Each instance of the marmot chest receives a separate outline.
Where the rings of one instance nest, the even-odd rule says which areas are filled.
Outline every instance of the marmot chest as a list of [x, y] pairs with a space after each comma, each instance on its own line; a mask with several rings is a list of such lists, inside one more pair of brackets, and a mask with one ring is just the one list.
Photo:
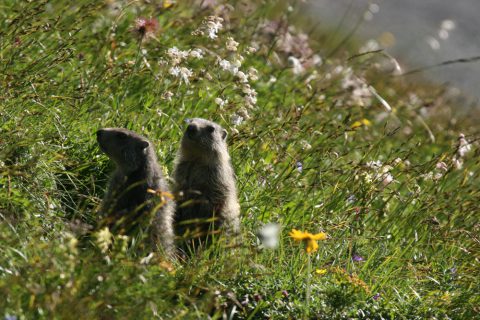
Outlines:
[[193, 162], [186, 162], [179, 166], [177, 174], [177, 181], [180, 191], [192, 193], [209, 197], [225, 193], [225, 192], [228, 187], [225, 183], [221, 172], [217, 166], [203, 165]]

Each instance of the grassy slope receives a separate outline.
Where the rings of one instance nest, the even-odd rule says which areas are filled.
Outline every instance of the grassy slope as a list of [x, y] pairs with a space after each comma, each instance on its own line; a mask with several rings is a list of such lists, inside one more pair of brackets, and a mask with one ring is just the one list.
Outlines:
[[[0, 36], [1, 83], [0, 110], [2, 124], [0, 134], [0, 297], [0, 315], [15, 315], [21, 318], [115, 318], [202, 318], [236, 313], [237, 318], [334, 318], [361, 317], [406, 318], [445, 317], [469, 319], [479, 311], [478, 236], [479, 165], [477, 151], [469, 153], [462, 169], [455, 170], [451, 159], [455, 156], [459, 127], [449, 117], [447, 104], [438, 88], [418, 87], [371, 72], [369, 56], [356, 59], [332, 58], [302, 75], [294, 76], [284, 53], [257, 33], [260, 20], [266, 16], [288, 20], [286, 8], [261, 6], [248, 13], [239, 3], [235, 12], [224, 11], [226, 20], [217, 40], [191, 34], [211, 12], [186, 3], [161, 11], [154, 5], [133, 3], [110, 16], [104, 4], [80, 0], [67, 7], [64, 2], [2, 2]], [[95, 225], [95, 214], [111, 168], [96, 146], [94, 134], [98, 127], [119, 126], [142, 132], [155, 142], [164, 168], [170, 172], [185, 118], [196, 116], [213, 119], [231, 131], [229, 143], [238, 179], [243, 216], [243, 246], [233, 249], [219, 247], [185, 264], [175, 264], [173, 270], [157, 256], [148, 263], [140, 263], [144, 255], [119, 238], [105, 255], [93, 238], [79, 235], [78, 226]], [[249, 83], [259, 92], [257, 105], [245, 108], [241, 82], [218, 65], [217, 58], [232, 60], [237, 56], [224, 47], [229, 35], [239, 42], [238, 53], [245, 57], [240, 70], [256, 67], [260, 79]], [[307, 254], [287, 236], [291, 228], [328, 233], [330, 237], [311, 258], [314, 269], [328, 269], [326, 274], [311, 277], [312, 300], [306, 305]], [[386, 113], [376, 98], [362, 108], [342, 86], [346, 67], [352, 67], [356, 75], [364, 76], [393, 107], [393, 113]], [[165, 51], [175, 45], [182, 50], [202, 48], [204, 59], [191, 58], [181, 63], [194, 71], [188, 85], [167, 73], [172, 64]], [[276, 221], [282, 225], [281, 245], [277, 250], [259, 250], [254, 233], [262, 222]], [[131, 29], [137, 16], [158, 17], [160, 29], [155, 38], [140, 44]], [[390, 166], [395, 181], [386, 186], [367, 180], [376, 173], [365, 164], [378, 159]], [[421, 176], [442, 171], [434, 168], [439, 161], [444, 161], [449, 170], [437, 181]], [[351, 130], [353, 122], [368, 118], [373, 124]], [[231, 120], [236, 113], [247, 119], [236, 127]], [[260, 49], [252, 55], [244, 52], [255, 41]], [[213, 101], [219, 96], [230, 101], [222, 108]], [[434, 107], [429, 116], [421, 112], [426, 105]], [[364, 261], [352, 261], [355, 254], [364, 257]], [[305, 84], [315, 69], [318, 76]], [[164, 97], [167, 91], [174, 93], [170, 101]], [[473, 133], [466, 124], [459, 129]], [[433, 143], [426, 127], [436, 136]], [[414, 92], [420, 101], [408, 98]], [[295, 165], [302, 162], [302, 173]], [[324, 53], [331, 48], [318, 47]]]

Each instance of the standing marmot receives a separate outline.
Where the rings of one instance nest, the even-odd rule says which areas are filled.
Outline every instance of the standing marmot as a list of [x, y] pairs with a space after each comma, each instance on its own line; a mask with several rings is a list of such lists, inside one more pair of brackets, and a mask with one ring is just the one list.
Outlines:
[[169, 191], [158, 163], [153, 146], [148, 140], [132, 131], [119, 128], [105, 128], [97, 131], [97, 140], [101, 149], [116, 165], [116, 169], [110, 179], [108, 189], [102, 204], [101, 210], [105, 217], [107, 225], [113, 230], [123, 233], [127, 233], [137, 226], [148, 226], [153, 218], [153, 227], [151, 233], [155, 248], [159, 244], [167, 254], [172, 252], [174, 239], [173, 228], [174, 203], [169, 199], [162, 205], [158, 196], [148, 191], [150, 189], [163, 192]]
[[189, 121], [186, 131], [181, 142], [181, 146], [176, 158], [174, 174], [175, 186], [175, 194], [181, 195], [178, 200], [175, 218], [175, 232], [178, 236], [186, 238], [199, 238], [204, 241], [208, 234], [219, 232], [219, 227], [225, 229], [228, 235], [234, 235], [238, 233], [240, 228], [239, 221], [240, 209], [237, 197], [234, 174], [227, 149], [226, 140], [227, 132], [219, 125], [207, 120], [196, 118]]

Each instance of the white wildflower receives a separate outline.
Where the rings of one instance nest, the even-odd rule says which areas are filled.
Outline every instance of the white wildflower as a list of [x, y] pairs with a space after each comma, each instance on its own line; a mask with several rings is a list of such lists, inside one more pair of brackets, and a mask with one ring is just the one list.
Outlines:
[[249, 119], [250, 117], [249, 113], [248, 115], [248, 111], [247, 109], [242, 107], [243, 108], [241, 108], [236, 112], [245, 119]]
[[429, 181], [436, 181], [440, 180], [443, 176], [444, 175], [440, 172], [437, 172], [435, 173], [431, 171], [427, 173], [420, 176], [423, 179]]
[[345, 68], [345, 67], [341, 65], [337, 65], [333, 70], [333, 72], [331, 72], [335, 75], [338, 75], [343, 73], [347, 74], [347, 73], [352, 71], [351, 68]]
[[434, 174], [433, 179], [436, 180], [440, 180], [443, 176], [443, 174], [439, 172], [438, 172]]
[[448, 167], [446, 163], [444, 162], [440, 162], [436, 164], [436, 169], [440, 171], [446, 171], [444, 172], [448, 171]]
[[185, 84], [189, 84], [189, 79], [193, 74], [191, 70], [185, 67], [180, 67], [177, 66], [170, 68], [169, 73], [174, 76], [180, 78]]
[[275, 223], [268, 223], [260, 228], [257, 233], [257, 236], [259, 240], [261, 249], [262, 248], [271, 249], [273, 249], [277, 248], [279, 244], [280, 226], [279, 224]]
[[219, 97], [216, 97], [218, 98], [214, 98], [216, 99], [214, 100], [217, 105], [221, 107], [224, 107], [227, 103], [228, 105], [228, 100], [224, 99], [226, 100], [224, 100]]
[[248, 74], [249, 78], [253, 81], [257, 81], [258, 79], [258, 72], [255, 68], [251, 67], [248, 70]]
[[318, 73], [315, 69], [314, 71], [310, 73], [308, 77], [305, 79], [305, 83], [309, 85], [310, 82], [317, 79], [318, 77]]
[[244, 99], [247, 106], [251, 108], [252, 107], [256, 105], [257, 101], [257, 100], [256, 96], [247, 95], [249, 96], [245, 96]]
[[389, 171], [393, 168], [389, 165], [385, 165], [381, 168], [380, 172], [383, 173], [391, 172]]
[[467, 153], [471, 151], [471, 144], [465, 139], [465, 135], [464, 134], [460, 134], [459, 139], [459, 144], [457, 153], [460, 158], [464, 158]]
[[253, 94], [251, 93], [255, 91], [255, 90], [251, 88], [251, 87], [248, 83], [244, 83], [246, 84], [243, 84], [242, 88], [242, 92], [245, 94]]
[[323, 60], [321, 56], [317, 54], [316, 54], [312, 57], [312, 61], [313, 65], [318, 66], [322, 65], [323, 64]]
[[190, 57], [198, 59], [202, 59], [203, 57], [203, 51], [200, 49], [192, 49], [191, 51], [190, 49], [189, 55]]
[[140, 264], [146, 265], [149, 264], [149, 263], [152, 259], [154, 257], [154, 253], [152, 252], [151, 251], [148, 255], [140, 260]]
[[247, 54], [252, 54], [256, 52], [258, 50], [254, 47], [248, 47], [246, 50]]
[[226, 46], [227, 50], [232, 51], [237, 51], [239, 43], [235, 41], [232, 37], [228, 37], [227, 39]]
[[458, 170], [462, 169], [463, 165], [463, 159], [455, 157], [453, 157], [452, 161], [456, 169]]
[[205, 72], [204, 77], [206, 79], [210, 81], [214, 80], [213, 79], [213, 78], [209, 72]]
[[365, 182], [370, 183], [374, 182], [373, 181], [373, 178], [371, 174], [370, 173], [366, 173], [365, 172], [364, 177]]
[[402, 159], [400, 158], [396, 158], [393, 163], [395, 166], [400, 165], [402, 163]]
[[235, 74], [242, 65], [243, 60], [244, 60], [242, 56], [238, 56], [238, 58], [234, 59], [232, 62], [232, 67], [237, 69], [238, 70], [231, 73]]
[[248, 81], [248, 77], [244, 72], [240, 71], [239, 71], [235, 74], [236, 76], [237, 77], [238, 77], [240, 82], [243, 83], [247, 83]]
[[394, 177], [389, 173], [384, 173], [382, 176], [382, 182], [383, 186], [386, 186], [390, 184], [394, 179]]
[[377, 161], [370, 161], [366, 163], [366, 167], [373, 171], [373, 174], [369, 173], [365, 173], [365, 179], [367, 182], [371, 182], [375, 181], [380, 183], [384, 186], [386, 186], [390, 184], [390, 183], [394, 181], [394, 177], [393, 176], [390, 172], [393, 168], [389, 165], [383, 165], [381, 161], [379, 160], [375, 160]]
[[308, 150], [312, 149], [312, 146], [305, 140], [301, 140], [300, 143], [302, 149], [304, 150]]
[[292, 67], [292, 70], [295, 75], [302, 75], [305, 70], [300, 61], [300, 60], [292, 56], [291, 55], [288, 59], [288, 61]]
[[244, 119], [243, 117], [237, 114], [233, 114], [231, 117], [231, 122], [234, 126], [238, 126], [243, 123]]
[[247, 105], [251, 106], [256, 104], [257, 100], [256, 95], [257, 97], [257, 92], [253, 89], [252, 89], [248, 83], [244, 83], [246, 84], [243, 84], [242, 91], [245, 95], [245, 97], [244, 98]]
[[223, 59], [219, 61], [219, 64], [220, 66], [223, 70], [228, 71], [231, 69], [231, 63], [227, 60]]
[[177, 77], [179, 76], [180, 72], [180, 67], [174, 66], [176, 67], [172, 67], [169, 69], [169, 73], [174, 76]]
[[207, 33], [209, 38], [212, 39], [216, 39], [217, 37], [217, 33], [223, 28], [222, 21], [223, 23], [223, 19], [220, 17], [214, 16], [210, 16], [207, 18], [206, 25]]
[[176, 47], [172, 47], [167, 50], [167, 54], [171, 60], [171, 61], [173, 65], [177, 65], [179, 64], [189, 56], [189, 51], [184, 51], [180, 50]]
[[351, 68], [346, 68], [344, 77], [342, 80], [342, 88], [350, 93], [350, 100], [348, 101], [350, 105], [368, 106], [371, 105], [372, 97], [372, 92], [367, 85], [364, 80], [360, 78], [355, 76]]
[[232, 63], [227, 60], [223, 59], [218, 62], [220, 67], [224, 70], [229, 72], [235, 75], [237, 74], [239, 66], [238, 67], [238, 63]]
[[383, 164], [381, 164], [383, 163], [379, 160], [375, 161], [370, 161], [366, 163], [366, 166], [369, 168], [377, 170], [381, 168]]
[[244, 97], [245, 101], [248, 106], [252, 106], [256, 104], [257, 103], [257, 99], [256, 96], [250, 95], [248, 95]]
[[163, 93], [161, 97], [163, 99], [168, 101], [172, 101], [172, 98], [174, 94], [170, 91], [167, 91]]

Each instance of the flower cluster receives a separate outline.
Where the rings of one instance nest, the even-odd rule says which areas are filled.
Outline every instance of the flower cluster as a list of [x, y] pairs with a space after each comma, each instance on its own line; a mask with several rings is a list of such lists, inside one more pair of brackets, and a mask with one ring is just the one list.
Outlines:
[[463, 166], [464, 159], [469, 152], [471, 151], [472, 147], [471, 143], [466, 140], [465, 136], [462, 132], [459, 136], [458, 141], [458, 145], [456, 153], [452, 160], [454, 164], [454, 165], [457, 169], [461, 169]]
[[366, 166], [369, 170], [369, 172], [364, 173], [364, 178], [367, 183], [379, 182], [385, 187], [389, 185], [390, 183], [394, 181], [394, 177], [390, 172], [393, 168], [389, 165], [385, 165], [379, 160], [375, 161], [370, 161], [366, 163]]
[[246, 107], [251, 108], [255, 106], [257, 102], [257, 93], [255, 89], [250, 85], [249, 81], [256, 81], [258, 78], [258, 72], [255, 68], [251, 67], [245, 72], [240, 70], [244, 59], [242, 56], [238, 55], [230, 61], [225, 59], [218, 59], [217, 63], [221, 69], [228, 72], [233, 75], [240, 86], [241, 90], [244, 95], [244, 102]]
[[185, 67], [181, 67], [175, 66], [169, 69], [169, 73], [174, 76], [180, 78], [181, 81], [188, 85], [190, 83], [189, 80], [189, 79], [193, 74], [192, 70]]
[[449, 169], [447, 164], [444, 162], [442, 161], [437, 163], [434, 170], [422, 175], [421, 177], [425, 180], [432, 180], [437, 181], [435, 180], [440, 180]]
[[217, 38], [218, 36], [219, 31], [223, 28], [223, 18], [216, 16], [208, 16], [203, 22], [201, 27], [194, 31], [192, 35], [202, 35], [202, 36], [206, 34], [208, 38], [213, 40]]
[[185, 66], [180, 65], [188, 59], [188, 58], [199, 59], [203, 58], [203, 51], [199, 48], [188, 50], [180, 50], [176, 47], [172, 47], [167, 50], [167, 54], [169, 61], [172, 66], [169, 70], [169, 74], [180, 79], [180, 81], [188, 85], [190, 83], [190, 79], [193, 75], [193, 71]]
[[346, 101], [347, 105], [354, 106], [369, 107], [372, 103], [372, 93], [368, 85], [364, 79], [360, 77], [356, 76], [351, 68], [346, 68], [343, 73], [343, 77], [341, 85], [344, 90], [350, 95]]
[[309, 36], [306, 34], [298, 31], [294, 26], [290, 26], [284, 21], [277, 20], [277, 21], [270, 20], [268, 21], [264, 21], [260, 26], [260, 35], [267, 39], [264, 39], [271, 43], [275, 43], [278, 52], [283, 54], [287, 58], [294, 74], [299, 75], [304, 73], [306, 69], [322, 64], [322, 58], [311, 49], [309, 42]]

